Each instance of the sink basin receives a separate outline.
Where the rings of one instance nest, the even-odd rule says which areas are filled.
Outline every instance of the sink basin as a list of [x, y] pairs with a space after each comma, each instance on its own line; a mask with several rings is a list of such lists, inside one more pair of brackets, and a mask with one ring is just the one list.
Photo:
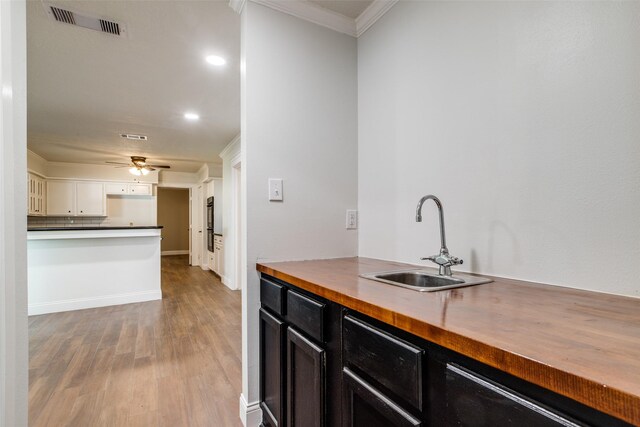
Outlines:
[[429, 270], [417, 269], [402, 270], [373, 273], [360, 275], [360, 277], [373, 280], [422, 292], [430, 292], [449, 289], [477, 285], [491, 282], [492, 280], [484, 277], [456, 274], [452, 276], [442, 276]]

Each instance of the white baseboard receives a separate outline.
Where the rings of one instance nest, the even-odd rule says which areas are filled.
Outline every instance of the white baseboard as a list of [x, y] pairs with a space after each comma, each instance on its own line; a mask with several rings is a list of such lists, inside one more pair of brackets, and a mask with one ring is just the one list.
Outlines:
[[226, 286], [231, 289], [235, 289], [229, 279], [225, 276], [221, 276], [221, 282]]
[[207, 264], [202, 264], [200, 265], [201, 269], [206, 271], [210, 270]]
[[36, 315], [93, 308], [133, 303], [143, 302], [162, 299], [162, 294], [161, 290], [137, 292], [96, 297], [64, 300], [44, 303], [32, 304], [28, 306], [28, 315]]
[[168, 251], [162, 251], [161, 254], [162, 256], [181, 255], [187, 255], [189, 254], [189, 250], [172, 250]]
[[262, 422], [262, 412], [260, 408], [259, 402], [253, 402], [249, 404], [242, 393], [240, 396], [240, 417], [244, 427], [259, 427]]

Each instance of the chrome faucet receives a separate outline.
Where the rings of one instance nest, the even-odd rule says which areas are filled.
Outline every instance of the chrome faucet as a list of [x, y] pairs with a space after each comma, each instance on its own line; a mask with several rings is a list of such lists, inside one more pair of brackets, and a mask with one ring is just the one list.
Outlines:
[[439, 274], [443, 276], [452, 276], [451, 266], [463, 264], [463, 260], [450, 255], [446, 245], [443, 210], [442, 204], [436, 196], [432, 195], [426, 195], [419, 200], [416, 210], [416, 222], [422, 222], [422, 215], [421, 213], [423, 204], [427, 200], [433, 200], [438, 208], [439, 212], [440, 235], [441, 243], [440, 254], [422, 258], [420, 260], [429, 260], [435, 263], [439, 266]]

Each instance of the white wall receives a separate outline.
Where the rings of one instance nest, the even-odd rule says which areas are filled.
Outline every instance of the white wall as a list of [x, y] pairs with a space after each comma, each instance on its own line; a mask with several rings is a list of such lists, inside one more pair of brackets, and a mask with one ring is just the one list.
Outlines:
[[1, 89], [0, 116], [0, 427], [27, 426], [28, 359], [26, 235], [26, 85], [26, 24], [25, 1], [0, 1], [0, 77]]
[[[258, 327], [259, 283], [255, 265], [257, 261], [355, 256], [357, 252], [357, 233], [345, 229], [345, 210], [357, 206], [356, 40], [352, 38], [248, 1], [243, 11], [242, 30], [242, 55], [245, 72], [242, 85], [242, 145], [246, 156], [241, 165], [246, 174], [247, 277], [243, 315], [243, 341], [249, 344], [243, 348], [243, 395], [249, 405], [258, 401]], [[269, 202], [267, 195], [269, 177], [284, 179], [284, 202]]]
[[436, 210], [433, 204], [425, 205], [424, 223], [414, 223], [416, 202], [424, 194], [433, 193], [443, 200], [450, 252], [465, 259], [462, 270], [635, 296], [640, 296], [640, 223], [640, 142], [640, 49], [639, 2], [399, 2], [358, 41], [359, 175], [359, 255], [415, 263], [419, 257], [436, 253], [439, 247]]

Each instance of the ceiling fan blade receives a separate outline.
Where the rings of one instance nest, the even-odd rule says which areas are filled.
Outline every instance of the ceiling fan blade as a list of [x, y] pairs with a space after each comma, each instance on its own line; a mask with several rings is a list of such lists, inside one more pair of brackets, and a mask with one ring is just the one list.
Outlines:
[[115, 168], [129, 168], [134, 166], [128, 165], [124, 165], [122, 166], [115, 166]]
[[157, 169], [148, 166], [144, 168], [147, 170], [150, 171], [154, 171]]
[[106, 161], [105, 163], [109, 164], [118, 165], [128, 166], [130, 164], [128, 163], [116, 162]]
[[159, 165], [151, 164], [146, 166], [157, 168], [170, 169], [170, 166], [168, 165]]

